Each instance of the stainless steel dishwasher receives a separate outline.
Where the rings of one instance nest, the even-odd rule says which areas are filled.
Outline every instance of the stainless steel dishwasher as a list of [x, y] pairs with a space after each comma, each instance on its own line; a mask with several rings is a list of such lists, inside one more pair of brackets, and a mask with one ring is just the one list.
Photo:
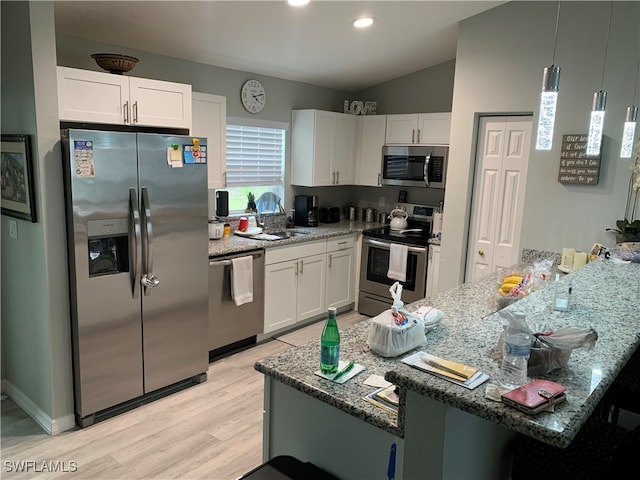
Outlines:
[[[264, 250], [254, 250], [245, 252], [213, 257], [209, 261], [209, 341], [210, 359], [256, 342], [256, 336], [263, 331], [264, 293]], [[253, 301], [237, 307], [231, 295], [231, 281], [232, 259], [251, 255], [253, 259]]]

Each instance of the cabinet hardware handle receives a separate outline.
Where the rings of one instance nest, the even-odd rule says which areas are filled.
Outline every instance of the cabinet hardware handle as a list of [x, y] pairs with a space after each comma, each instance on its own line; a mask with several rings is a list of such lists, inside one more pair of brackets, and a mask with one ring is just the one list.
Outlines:
[[303, 260], [300, 260], [300, 274], [303, 274]]
[[329, 254], [328, 259], [329, 260], [328, 267], [331, 268], [332, 266], [332, 254]]
[[420, 129], [417, 129], [417, 142], [415, 143], [420, 143], [420, 139], [421, 131]]
[[381, 185], [381, 175], [379, 172], [378, 176], [378, 180], [377, 184], [380, 185]]
[[223, 186], [226, 187], [227, 185], [227, 171], [224, 171], [223, 174]]
[[129, 123], [129, 101], [126, 101], [123, 106], [124, 122], [125, 124]]
[[138, 123], [138, 103], [136, 100], [133, 104], [133, 123]]
[[299, 263], [298, 261], [294, 264], [296, 265], [295, 270], [295, 275], [297, 276], [299, 273]]
[[412, 142], [410, 143], [415, 143], [415, 129], [412, 129]]
[[485, 254], [486, 253], [482, 250], [479, 250], [478, 253], [480, 256], [484, 256]]

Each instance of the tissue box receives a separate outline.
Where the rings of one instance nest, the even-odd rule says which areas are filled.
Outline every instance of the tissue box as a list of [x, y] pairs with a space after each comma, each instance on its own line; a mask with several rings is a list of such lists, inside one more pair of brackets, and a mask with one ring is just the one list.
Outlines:
[[425, 343], [426, 339], [424, 325], [420, 322], [409, 319], [407, 323], [403, 325], [398, 325], [394, 322], [391, 308], [372, 318], [369, 328], [368, 333], [367, 343], [371, 350], [384, 357], [395, 357], [407, 352]]

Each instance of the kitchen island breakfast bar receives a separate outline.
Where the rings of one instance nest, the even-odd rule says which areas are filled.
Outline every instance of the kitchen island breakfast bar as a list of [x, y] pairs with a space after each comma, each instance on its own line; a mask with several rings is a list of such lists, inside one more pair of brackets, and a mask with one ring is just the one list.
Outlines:
[[[303, 461], [308, 461], [343, 479], [509, 478], [513, 443], [517, 435], [524, 434], [554, 446], [567, 447], [640, 342], [640, 264], [617, 264], [612, 260], [600, 259], [560, 279], [559, 285], [573, 289], [572, 308], [567, 312], [554, 311], [551, 307], [555, 285], [550, 284], [505, 308], [525, 315], [529, 324], [551, 329], [563, 326], [592, 327], [599, 333], [593, 350], [573, 350], [567, 367], [541, 377], [563, 384], [567, 389], [567, 400], [554, 411], [530, 416], [485, 397], [485, 385], [469, 390], [403, 364], [400, 360], [411, 352], [388, 360], [371, 352], [366, 341], [370, 319], [342, 331], [341, 358], [363, 364], [367, 369], [341, 386], [314, 374], [318, 370], [319, 341], [310, 342], [255, 363], [255, 368], [265, 375], [265, 397], [263, 457], [265, 461], [280, 455], [291, 455]], [[444, 319], [427, 337], [425, 346], [417, 348], [440, 357], [476, 366], [491, 377], [489, 383], [498, 378], [501, 356], [496, 347], [503, 326], [498, 315], [498, 288], [503, 271], [406, 306], [410, 312], [427, 303], [444, 312]], [[365, 402], [363, 397], [375, 389], [362, 383], [371, 374], [381, 375], [399, 387], [400, 398], [398, 416]], [[522, 263], [512, 268], [518, 271], [551, 253], [525, 250]]]

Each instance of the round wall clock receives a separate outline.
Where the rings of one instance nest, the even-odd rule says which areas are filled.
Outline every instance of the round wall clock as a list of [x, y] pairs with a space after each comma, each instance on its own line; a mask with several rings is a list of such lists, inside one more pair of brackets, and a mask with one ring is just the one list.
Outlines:
[[242, 104], [247, 111], [251, 113], [258, 113], [263, 109], [266, 102], [266, 93], [264, 88], [260, 82], [254, 79], [252, 79], [245, 82], [242, 87], [241, 96]]

